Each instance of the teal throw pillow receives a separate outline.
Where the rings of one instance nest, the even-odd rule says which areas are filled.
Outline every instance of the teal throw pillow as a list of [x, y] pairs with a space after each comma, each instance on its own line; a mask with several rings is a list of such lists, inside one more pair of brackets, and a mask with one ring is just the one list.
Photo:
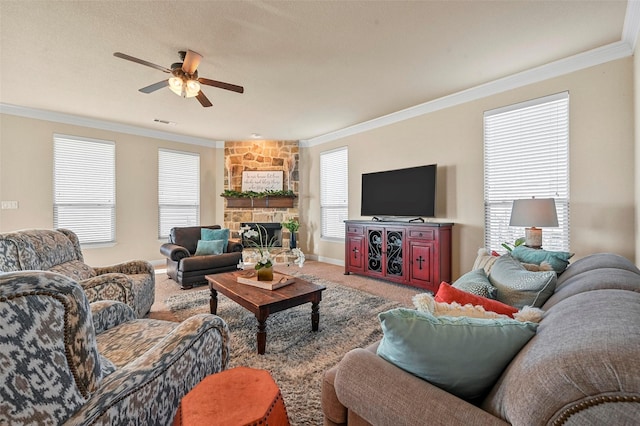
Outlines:
[[224, 253], [223, 249], [225, 242], [224, 240], [199, 240], [197, 244], [197, 248], [194, 256], [207, 255], [219, 255]]
[[402, 369], [428, 381], [434, 385], [462, 398], [470, 400], [485, 395], [497, 380], [509, 363], [525, 344], [535, 335], [538, 324], [531, 322], [522, 322], [510, 319], [496, 319], [461, 317], [434, 316], [430, 313], [403, 308], [399, 308], [378, 314], [384, 335], [377, 350], [378, 355]]
[[548, 251], [540, 249], [533, 249], [522, 245], [517, 247], [512, 250], [511, 255], [520, 262], [539, 265], [544, 262], [546, 262], [550, 264], [554, 271], [561, 273], [565, 270], [569, 263], [569, 259], [573, 256], [573, 253], [556, 251]]
[[462, 276], [452, 284], [453, 287], [463, 291], [483, 297], [493, 299], [495, 299], [497, 294], [497, 290], [490, 282], [483, 268], [477, 269], [467, 273]]
[[497, 288], [497, 300], [520, 309], [526, 306], [530, 306], [540, 308], [553, 293], [555, 289], [557, 281], [557, 276], [556, 271], [532, 272], [525, 269], [522, 264], [508, 254], [499, 257], [494, 264], [489, 275], [489, 279], [492, 285]]
[[221, 229], [217, 229], [201, 228], [201, 240], [208, 240], [206, 241], [214, 240], [223, 240], [224, 242], [223, 248], [223, 252], [226, 252], [230, 233], [228, 228]]

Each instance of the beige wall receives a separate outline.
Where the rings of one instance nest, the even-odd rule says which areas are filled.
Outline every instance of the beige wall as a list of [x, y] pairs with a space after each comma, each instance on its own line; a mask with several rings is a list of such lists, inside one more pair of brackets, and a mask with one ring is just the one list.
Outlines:
[[640, 41], [640, 33], [636, 42], [636, 48], [634, 54], [633, 73], [634, 119], [634, 128], [635, 132], [634, 136], [635, 142], [635, 177], [634, 181], [635, 185], [635, 234], [636, 254], [635, 261], [636, 265], [640, 265], [640, 210], [639, 206], [640, 202], [640, 173], [638, 173], [638, 167], [640, 167], [640, 55], [637, 54]]
[[0, 200], [19, 202], [19, 210], [0, 210], [0, 232], [31, 228], [53, 228], [53, 199], [52, 178], [53, 134], [58, 133], [114, 141], [116, 146], [116, 244], [110, 247], [98, 248], [83, 248], [86, 263], [95, 266], [108, 265], [131, 259], [160, 260], [158, 233], [157, 174], [157, 148], [165, 148], [199, 153], [201, 172], [201, 202], [200, 217], [201, 223], [216, 223], [217, 212], [222, 184], [218, 184], [216, 172], [220, 164], [218, 157], [222, 150], [196, 145], [178, 143], [169, 141], [9, 115], [0, 115]]
[[361, 173], [435, 163], [439, 165], [437, 222], [455, 222], [453, 237], [453, 277], [457, 277], [471, 268], [478, 249], [483, 246], [483, 111], [563, 91], [570, 91], [570, 209], [571, 248], [578, 258], [594, 252], [613, 251], [633, 260], [636, 256], [634, 171], [633, 58], [626, 58], [422, 116], [306, 149], [303, 158], [304, 204], [301, 209], [307, 229], [312, 232], [307, 239], [306, 249], [325, 259], [343, 262], [345, 245], [320, 240], [319, 185], [319, 156], [322, 151], [344, 146], [349, 148], [349, 219], [359, 218]]

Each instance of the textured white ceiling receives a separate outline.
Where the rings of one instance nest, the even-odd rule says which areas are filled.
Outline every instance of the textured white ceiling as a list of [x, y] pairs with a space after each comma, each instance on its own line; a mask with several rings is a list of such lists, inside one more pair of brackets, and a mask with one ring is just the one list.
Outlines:
[[[58, 112], [213, 140], [249, 139], [254, 132], [268, 139], [310, 139], [507, 76], [620, 41], [628, 2], [612, 0], [526, 1], [234, 1], [0, 1], [0, 103]], [[150, 94], [141, 94], [137, 89], [167, 78], [161, 71], [113, 57], [117, 50], [165, 67], [179, 60], [177, 50], [191, 49], [205, 56], [198, 69], [200, 76], [245, 86], [244, 95], [204, 86], [203, 90], [214, 106], [203, 109], [196, 99], [181, 99], [166, 88]], [[154, 118], [177, 123], [174, 127], [155, 124]]]

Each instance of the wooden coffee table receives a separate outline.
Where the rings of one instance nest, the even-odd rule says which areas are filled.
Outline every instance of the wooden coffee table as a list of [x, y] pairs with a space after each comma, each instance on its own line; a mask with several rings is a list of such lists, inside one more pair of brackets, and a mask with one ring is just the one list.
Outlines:
[[264, 354], [266, 347], [266, 320], [270, 314], [311, 302], [311, 319], [312, 331], [317, 331], [319, 324], [319, 306], [325, 286], [317, 285], [296, 277], [295, 282], [275, 290], [267, 290], [249, 285], [238, 283], [236, 279], [239, 272], [229, 272], [217, 274], [207, 275], [205, 277], [209, 283], [209, 287], [211, 291], [210, 310], [212, 314], [217, 314], [218, 291], [254, 314], [258, 322], [257, 341], [257, 354]]

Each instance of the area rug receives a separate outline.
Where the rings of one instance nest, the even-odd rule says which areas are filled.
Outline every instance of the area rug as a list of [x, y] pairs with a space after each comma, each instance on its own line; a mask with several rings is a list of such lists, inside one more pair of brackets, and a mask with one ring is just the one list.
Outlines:
[[[255, 316], [222, 294], [218, 293], [218, 315], [228, 323], [231, 335], [230, 367], [243, 366], [269, 370], [281, 390], [292, 425], [322, 425], [323, 419], [321, 408], [321, 381], [324, 372], [339, 362], [346, 352], [354, 348], [367, 346], [380, 338], [382, 334], [377, 314], [401, 305], [396, 302], [308, 275], [298, 274], [301, 279], [326, 286], [320, 305], [320, 322], [318, 332], [311, 332], [311, 303], [270, 315], [267, 321], [267, 342], [265, 355], [258, 355], [256, 338], [257, 324]], [[210, 291], [203, 290], [170, 297], [164, 302], [181, 321], [195, 314], [209, 312]]]

